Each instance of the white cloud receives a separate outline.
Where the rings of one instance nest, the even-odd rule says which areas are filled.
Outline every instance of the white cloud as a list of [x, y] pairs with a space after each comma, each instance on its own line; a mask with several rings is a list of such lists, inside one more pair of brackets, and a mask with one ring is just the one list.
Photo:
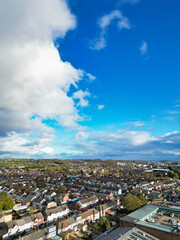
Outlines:
[[149, 132], [137, 131], [130, 131], [118, 130], [117, 132], [109, 135], [109, 136], [114, 138], [121, 139], [125, 140], [135, 146], [142, 145], [151, 140], [151, 138]]
[[123, 28], [128, 28], [129, 30], [130, 26], [129, 21], [126, 17], [125, 18], [119, 10], [115, 10], [110, 13], [105, 15], [99, 19], [98, 24], [101, 29], [106, 29], [111, 23], [114, 19], [118, 19], [118, 25], [120, 29]]
[[[23, 141], [36, 141], [32, 139], [25, 140], [24, 136], [18, 134], [26, 133], [34, 131], [41, 132], [53, 132], [52, 128], [45, 125], [44, 120], [50, 119], [65, 127], [77, 129], [83, 129], [78, 122], [84, 120], [83, 114], [78, 110], [73, 97], [69, 90], [73, 84], [77, 89], [79, 81], [87, 77], [91, 80], [95, 78], [92, 74], [87, 74], [84, 70], [74, 68], [71, 63], [62, 61], [54, 42], [57, 37], [64, 37], [68, 31], [76, 28], [76, 18], [70, 11], [65, 0], [30, 0], [26, 1], [22, 0], [0, 0], [0, 74], [0, 135], [4, 137], [5, 142], [8, 146], [8, 141], [12, 142], [12, 138], [17, 140], [16, 149], [11, 150], [25, 151], [20, 146]], [[50, 153], [52, 147], [42, 145], [40, 138], [35, 137], [39, 143], [37, 145], [42, 149], [39, 151]], [[81, 96], [79, 105], [88, 105], [88, 102]], [[9, 150], [3, 144], [4, 151]]]
[[82, 139], [78, 142], [71, 144], [70, 146], [72, 150], [81, 152], [81, 154], [75, 156], [75, 158], [83, 158], [89, 155], [89, 158], [116, 159], [154, 160], [179, 160], [180, 138], [180, 132], [177, 131], [154, 137], [149, 132], [141, 131], [130, 131], [125, 129], [111, 132], [91, 132], [89, 136], [88, 140], [83, 142]]
[[75, 135], [75, 137], [77, 140], [82, 139], [87, 139], [89, 137], [89, 133], [80, 131]]
[[133, 121], [131, 122], [125, 122], [125, 124], [132, 125], [135, 127], [141, 127], [147, 124], [143, 121]]
[[49, 144], [52, 140], [55, 137], [51, 135], [45, 135], [40, 138], [37, 140], [33, 140], [31, 135], [26, 133], [22, 133], [10, 132], [4, 137], [0, 137], [0, 148], [1, 156], [22, 157], [22, 156], [27, 157], [31, 156], [44, 155], [48, 154], [49, 155], [53, 155], [54, 153], [53, 149]]
[[93, 41], [91, 41], [90, 48], [95, 50], [99, 50], [106, 47], [106, 38], [105, 36], [107, 32], [108, 28], [112, 21], [116, 19], [118, 20], [117, 25], [119, 29], [130, 29], [131, 27], [128, 18], [122, 15], [121, 11], [117, 10], [115, 10], [110, 13], [105, 15], [99, 19], [98, 24], [101, 31], [100, 35], [101, 36]]
[[86, 73], [87, 77], [88, 75], [89, 80], [93, 81], [94, 80], [97, 78], [93, 75], [89, 73]]
[[139, 49], [140, 51], [140, 52], [141, 55], [145, 55], [146, 54], [148, 50], [148, 46], [146, 41], [143, 41]]
[[77, 105], [77, 106], [86, 107], [88, 106], [89, 102], [86, 98], [85, 100], [85, 98], [90, 96], [90, 93], [87, 91], [77, 90], [79, 91], [74, 92], [73, 94], [73, 98], [75, 99], [79, 99], [79, 101]]
[[90, 42], [90, 48], [94, 50], [100, 50], [106, 47], [106, 40], [104, 34], [104, 32], [102, 35], [102, 32], [100, 38], [95, 39], [95, 40]]
[[98, 110], [102, 110], [105, 106], [103, 104], [99, 104], [98, 106]]
[[169, 110], [168, 112], [167, 110], [167, 114], [171, 114], [172, 115], [176, 114], [180, 114], [180, 111]]

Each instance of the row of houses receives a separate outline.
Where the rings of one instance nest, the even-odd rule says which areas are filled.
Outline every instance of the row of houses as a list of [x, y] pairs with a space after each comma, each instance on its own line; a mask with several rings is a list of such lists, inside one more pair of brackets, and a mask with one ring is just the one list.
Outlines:
[[[13, 220], [1, 223], [0, 224], [0, 236], [4, 239], [9, 239], [15, 237], [13, 236], [18, 236], [25, 232], [28, 232], [32, 229], [38, 227], [39, 230], [39, 226], [43, 226], [43, 229], [47, 229], [45, 231], [41, 232], [41, 236], [43, 232], [46, 235], [43, 237], [53, 237], [62, 233], [64, 236], [64, 232], [71, 231], [75, 232], [78, 230], [85, 231], [87, 227], [87, 223], [91, 221], [95, 221], [106, 215], [108, 210], [113, 206], [103, 204], [96, 207], [97, 208], [92, 208], [86, 211], [79, 214], [75, 214], [75, 215], [70, 217], [68, 216], [69, 212], [67, 205], [59, 207], [46, 210], [44, 213], [40, 212], [35, 213], [17, 220]], [[31, 233], [26, 236], [30, 235], [35, 236], [34, 232]], [[47, 224], [50, 225], [48, 228], [44, 228]], [[33, 240], [35, 238], [28, 238]]]
[[66, 204], [65, 205], [54, 208], [48, 209], [43, 212], [39, 212], [29, 215], [31, 216], [26, 216], [16, 220], [12, 220], [8, 221], [10, 218], [5, 222], [0, 223], [0, 234], [3, 238], [4, 239], [8, 239], [13, 236], [15, 235], [19, 235], [25, 231], [28, 231], [34, 227], [36, 227], [42, 224], [46, 223], [51, 224], [49, 223], [55, 222], [64, 217], [67, 217], [70, 211]]

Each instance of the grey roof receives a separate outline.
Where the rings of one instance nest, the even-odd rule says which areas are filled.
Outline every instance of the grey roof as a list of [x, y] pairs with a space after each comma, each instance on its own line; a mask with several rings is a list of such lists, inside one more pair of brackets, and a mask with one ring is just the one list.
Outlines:
[[72, 217], [68, 219], [71, 225], [72, 224], [76, 222], [76, 220]]
[[164, 231], [165, 232], [172, 232], [172, 227], [171, 227], [160, 225], [153, 223], [141, 221], [138, 221], [137, 224], [143, 226], [144, 226], [158, 230]]
[[155, 240], [159, 240], [159, 239], [155, 237], [150, 234], [143, 231], [135, 227], [119, 227], [114, 230], [113, 230], [109, 233], [106, 234], [108, 235], [103, 234], [101, 235], [105, 235], [100, 238], [100, 240], [107, 240], [111, 239], [116, 240], [132, 240], [137, 239], [150, 240], [148, 239]]
[[28, 217], [25, 217], [21, 219], [19, 219], [15, 221], [18, 226], [21, 226], [28, 223], [32, 222], [32, 220], [30, 216], [26, 216]]
[[0, 235], [3, 235], [7, 233], [8, 231], [7, 223], [3, 223], [5, 222], [1, 223], [0, 224]]
[[36, 212], [38, 213], [31, 214], [31, 218], [34, 222], [35, 219], [43, 219], [44, 217], [42, 213], [40, 212]]
[[79, 202], [81, 202], [81, 204], [85, 204], [95, 200], [99, 200], [98, 199], [95, 195], [92, 196], [88, 198], [85, 198], [78, 201]]
[[131, 217], [128, 215], [123, 217], [122, 216], [121, 220], [126, 221], [132, 223], [134, 223], [138, 221], [136, 218]]
[[8, 229], [10, 229], [14, 227], [16, 224], [17, 226], [16, 221], [12, 220], [13, 221], [8, 221], [6, 224]]
[[41, 230], [40, 230], [27, 235], [19, 239], [24, 240], [37, 240], [45, 236], [47, 232], [47, 230], [45, 229]]
[[145, 206], [133, 212], [128, 215], [130, 217], [137, 218], [135, 219], [141, 220], [147, 216], [155, 211], [156, 211], [160, 208], [154, 205], [145, 205]]
[[61, 212], [65, 209], [62, 209], [62, 207], [56, 207], [58, 208], [47, 209], [45, 212], [46, 215], [49, 216], [52, 214], [60, 212]]

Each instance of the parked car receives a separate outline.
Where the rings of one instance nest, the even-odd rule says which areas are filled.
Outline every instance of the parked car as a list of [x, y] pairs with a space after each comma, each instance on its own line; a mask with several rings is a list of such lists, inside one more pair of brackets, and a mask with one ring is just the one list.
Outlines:
[[149, 219], [148, 221], [152, 223], [154, 223], [154, 219]]
[[170, 213], [170, 217], [174, 217], [174, 213]]

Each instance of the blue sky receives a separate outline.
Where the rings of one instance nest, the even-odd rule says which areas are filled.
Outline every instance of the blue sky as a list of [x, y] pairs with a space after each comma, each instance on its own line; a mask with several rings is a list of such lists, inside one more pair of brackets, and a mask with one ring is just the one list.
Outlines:
[[31, 0], [27, 3], [16, 0], [14, 8], [10, 0], [6, 1], [0, 0], [1, 14], [1, 22], [7, 22], [0, 27], [0, 47], [3, 53], [0, 60], [2, 69], [0, 77], [1, 84], [0, 115], [1, 126], [0, 131], [0, 149], [1, 157], [28, 157], [89, 158], [137, 159], [148, 160], [179, 160], [180, 154], [180, 134], [179, 130], [180, 114], [180, 108], [179, 79], [180, 75], [179, 60], [180, 48], [179, 44], [180, 40], [179, 16], [180, 4], [178, 0], [148, 0], [71, 0], [67, 1], [59, 0], [37, 0]]

